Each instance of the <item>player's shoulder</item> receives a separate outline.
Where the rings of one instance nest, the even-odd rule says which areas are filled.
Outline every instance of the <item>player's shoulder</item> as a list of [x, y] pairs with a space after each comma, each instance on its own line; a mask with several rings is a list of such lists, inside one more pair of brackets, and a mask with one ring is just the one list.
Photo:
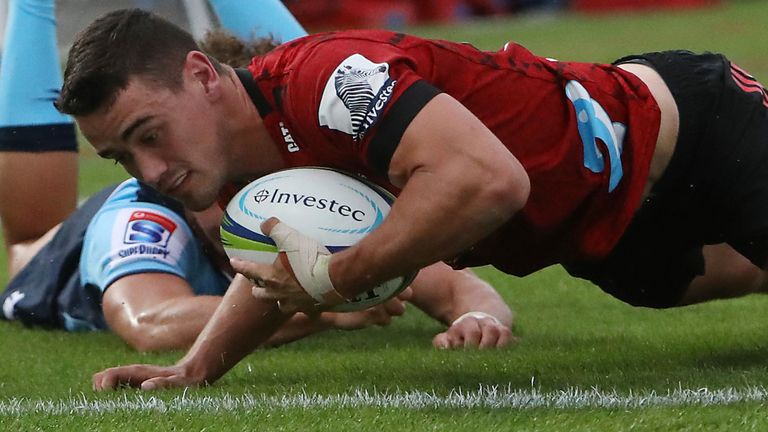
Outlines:
[[105, 205], [121, 202], [132, 202], [136, 200], [140, 185], [137, 179], [133, 178], [129, 178], [116, 186], [105, 202]]
[[[428, 41], [417, 37], [386, 30], [345, 30], [313, 34], [284, 43], [267, 53], [254, 59], [250, 66], [255, 78], [266, 78], [279, 72], [286, 72], [298, 68], [304, 69], [313, 64], [319, 65], [336, 61], [338, 57], [347, 55], [356, 51], [376, 49], [375, 47], [405, 45], [419, 41]], [[310, 64], [306, 63], [311, 60]]]
[[181, 216], [184, 215], [183, 205], [179, 202], [169, 197], [163, 195], [145, 184], [134, 178], [130, 178], [119, 184], [105, 201], [102, 207], [104, 209], [120, 207], [128, 207], [149, 204], [158, 206], [166, 209]]
[[[151, 188], [135, 179], [128, 179], [117, 186], [93, 216], [87, 231], [92, 238], [95, 232], [97, 237], [111, 231], [117, 226], [130, 225], [138, 221], [145, 220], [153, 221], [172, 231], [179, 227], [184, 227], [188, 226], [182, 205], [176, 201], [160, 194]], [[181, 228], [185, 231], [189, 228]]]

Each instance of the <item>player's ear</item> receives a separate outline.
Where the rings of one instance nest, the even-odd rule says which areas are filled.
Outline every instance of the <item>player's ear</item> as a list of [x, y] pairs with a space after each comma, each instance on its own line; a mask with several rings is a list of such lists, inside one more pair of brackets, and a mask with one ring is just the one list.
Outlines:
[[198, 83], [209, 97], [218, 97], [220, 90], [220, 76], [218, 72], [208, 56], [199, 51], [191, 51], [187, 54], [183, 68], [183, 73], [184, 77], [194, 83]]

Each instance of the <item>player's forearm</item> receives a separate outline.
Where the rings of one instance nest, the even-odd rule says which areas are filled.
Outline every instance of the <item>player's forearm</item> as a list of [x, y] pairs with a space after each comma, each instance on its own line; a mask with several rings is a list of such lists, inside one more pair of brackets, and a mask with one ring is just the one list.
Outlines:
[[292, 342], [311, 335], [334, 328], [332, 321], [324, 318], [322, 314], [316, 317], [310, 317], [302, 313], [297, 313], [266, 341], [263, 345], [265, 347], [274, 347]]
[[[415, 173], [409, 179], [384, 223], [356, 246], [336, 254], [330, 263], [330, 275], [335, 287], [342, 295], [349, 297], [394, 277], [409, 273], [430, 264], [454, 256], [488, 235], [509, 219], [522, 204], [515, 199], [515, 193], [493, 184], [492, 179], [479, 174], [472, 180], [452, 178], [452, 173], [461, 172], [461, 167], [441, 166], [437, 172], [429, 171]], [[457, 175], [463, 176], [466, 172]]]
[[[131, 330], [131, 334], [120, 334], [133, 348], [139, 351], [158, 351], [182, 349], [189, 349], [221, 303], [222, 297], [214, 296], [195, 296], [185, 298], [175, 299], [160, 304], [154, 309], [140, 316], [136, 327]], [[262, 346], [273, 347], [288, 343], [319, 332], [327, 330], [333, 327], [332, 322], [321, 317], [311, 318], [304, 314], [296, 314], [265, 342]]]
[[275, 303], [260, 301], [254, 298], [251, 293], [252, 283], [238, 274], [210, 320], [184, 358], [177, 363], [188, 375], [210, 383], [216, 380], [243, 358], [268, 339], [289, 317], [280, 312]]
[[511, 310], [494, 288], [478, 277], [469, 269], [457, 271], [442, 263], [437, 263], [422, 270], [412, 285], [413, 289], [413, 294], [410, 301], [430, 316], [448, 325], [463, 315], [469, 312], [482, 312], [494, 316], [504, 325], [511, 326], [513, 319]]
[[460, 290], [454, 292], [454, 306], [447, 318], [447, 322], [450, 324], [465, 314], [472, 312], [479, 312], [487, 314], [497, 319], [506, 326], [512, 328], [514, 317], [510, 308], [493, 288], [486, 284], [486, 288], [473, 293]]
[[191, 296], [189, 297], [176, 298], [158, 304], [154, 307], [138, 315], [134, 323], [127, 323], [123, 326], [119, 326], [113, 330], [135, 349], [139, 351], [159, 351], [181, 349], [186, 349], [191, 346], [221, 302], [221, 297], [215, 296]]
[[527, 201], [530, 188], [528, 176], [521, 164], [486, 126], [456, 100], [442, 93], [425, 105], [408, 126], [390, 162], [388, 175], [393, 184], [401, 188], [401, 192], [382, 225], [356, 245], [337, 254], [330, 260], [329, 273], [337, 291], [348, 298], [391, 278], [409, 273], [432, 263], [454, 256], [484, 238], [512, 217]]
[[513, 323], [513, 313], [499, 293], [488, 283], [477, 276], [469, 269], [454, 271], [455, 277], [451, 286], [451, 310], [446, 318], [449, 324], [467, 313], [474, 312], [485, 313], [494, 317], [507, 327], [511, 327]]

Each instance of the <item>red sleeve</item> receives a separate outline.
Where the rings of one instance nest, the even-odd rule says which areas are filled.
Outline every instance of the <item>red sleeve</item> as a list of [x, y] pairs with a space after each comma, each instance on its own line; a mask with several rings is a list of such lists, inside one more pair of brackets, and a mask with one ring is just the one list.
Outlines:
[[386, 175], [391, 158], [405, 130], [417, 113], [440, 91], [415, 73], [415, 59], [399, 46], [376, 40], [351, 38], [347, 39], [329, 39], [309, 48], [288, 80], [284, 108], [294, 124], [294, 130], [318, 132], [309, 138], [313, 141], [322, 140], [337, 151], [348, 155], [350, 151], [366, 166], [381, 175]]

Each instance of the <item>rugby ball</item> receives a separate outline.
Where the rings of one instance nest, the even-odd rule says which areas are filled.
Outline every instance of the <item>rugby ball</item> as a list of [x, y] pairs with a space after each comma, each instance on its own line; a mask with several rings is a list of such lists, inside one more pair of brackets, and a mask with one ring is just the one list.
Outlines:
[[[270, 174], [253, 181], [238, 192], [227, 205], [220, 227], [220, 239], [228, 256], [261, 263], [274, 263], [278, 250], [273, 240], [261, 232], [260, 224], [270, 217], [276, 217], [295, 229], [324, 245], [333, 253], [340, 251], [356, 243], [379, 226], [387, 215], [394, 200], [394, 196], [381, 187], [340, 171], [315, 167], [288, 169]], [[414, 278], [415, 274], [390, 280], [356, 297], [349, 303], [336, 306], [330, 310], [341, 312], [361, 310], [382, 303], [404, 290]]]

